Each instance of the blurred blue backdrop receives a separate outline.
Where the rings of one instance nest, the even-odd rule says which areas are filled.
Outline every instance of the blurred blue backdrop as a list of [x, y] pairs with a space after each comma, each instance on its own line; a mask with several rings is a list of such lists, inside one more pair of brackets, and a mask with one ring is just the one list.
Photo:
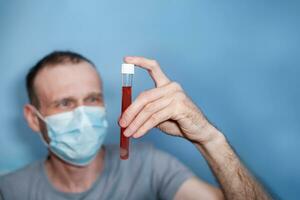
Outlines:
[[[300, 59], [300, 1], [258, 0], [245, 1], [237, 0], [189, 0], [185, 1], [165, 0], [142, 1], [136, 0], [118, 1], [114, 0], [106, 1], [92, 0], [10, 1], [0, 0], [0, 121], [1, 125], [0, 138], [0, 173], [5, 173], [21, 167], [45, 155], [46, 150], [38, 136], [28, 128], [23, 117], [22, 107], [27, 101], [24, 82], [26, 72], [41, 57], [54, 50], [72, 50], [83, 54], [95, 62], [104, 80], [105, 88], [105, 96], [110, 122], [110, 134], [107, 143], [118, 143], [119, 129], [116, 122], [120, 112], [120, 66], [124, 55], [140, 55], [156, 59], [170, 78], [180, 83], [195, 103], [201, 107], [211, 121], [223, 131], [248, 167], [268, 186], [283, 199], [293, 200], [300, 196], [300, 160], [298, 155], [300, 148], [300, 125], [299, 121], [300, 105], [299, 77], [300, 69], [299, 63]], [[203, 179], [215, 185], [214, 179], [202, 157], [190, 143], [179, 138], [173, 138], [153, 129], [150, 134], [138, 141], [148, 141], [176, 156]], [[146, 72], [138, 70], [134, 84], [134, 95], [154, 86]]]

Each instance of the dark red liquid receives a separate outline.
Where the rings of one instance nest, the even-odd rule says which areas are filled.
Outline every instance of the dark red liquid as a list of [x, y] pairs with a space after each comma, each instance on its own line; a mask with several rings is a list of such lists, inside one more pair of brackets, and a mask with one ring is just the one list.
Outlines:
[[[125, 128], [121, 128], [120, 141], [120, 158], [124, 160], [128, 159], [129, 155], [129, 138], [124, 136], [123, 131], [124, 133]], [[131, 98], [132, 91], [131, 87], [122, 87], [122, 114], [128, 108], [131, 103], [132, 99]]]

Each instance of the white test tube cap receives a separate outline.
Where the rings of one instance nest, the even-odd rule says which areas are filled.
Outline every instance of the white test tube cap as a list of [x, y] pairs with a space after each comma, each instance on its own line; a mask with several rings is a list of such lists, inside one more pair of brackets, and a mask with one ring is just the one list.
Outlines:
[[129, 64], [123, 63], [122, 66], [121, 73], [124, 74], [134, 74], [134, 65], [133, 64]]

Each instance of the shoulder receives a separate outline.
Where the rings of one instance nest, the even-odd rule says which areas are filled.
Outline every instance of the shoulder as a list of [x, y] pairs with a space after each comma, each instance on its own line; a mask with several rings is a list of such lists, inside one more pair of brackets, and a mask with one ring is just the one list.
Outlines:
[[4, 175], [0, 176], [0, 192], [3, 193], [10, 193], [14, 191], [18, 191], [27, 190], [27, 188], [34, 179], [38, 177], [37, 174], [41, 170], [39, 169], [42, 164], [42, 161], [38, 161], [33, 163], [32, 163], [22, 168]]

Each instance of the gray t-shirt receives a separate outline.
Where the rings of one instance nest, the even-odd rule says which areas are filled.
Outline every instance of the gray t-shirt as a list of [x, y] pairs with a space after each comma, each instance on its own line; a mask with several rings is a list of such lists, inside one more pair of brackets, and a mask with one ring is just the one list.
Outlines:
[[44, 166], [44, 160], [33, 163], [15, 172], [0, 177], [0, 200], [90, 200], [145, 200], [160, 199], [169, 200], [173, 199], [176, 192], [184, 181], [193, 176], [193, 173], [175, 158], [159, 150], [155, 149], [152, 145], [146, 144], [136, 144], [131, 146], [129, 159], [125, 161], [119, 159], [119, 147], [116, 145], [109, 145], [105, 146], [104, 169], [91, 188], [84, 192], [80, 193], [67, 193], [58, 191], [50, 182], [46, 174]]

